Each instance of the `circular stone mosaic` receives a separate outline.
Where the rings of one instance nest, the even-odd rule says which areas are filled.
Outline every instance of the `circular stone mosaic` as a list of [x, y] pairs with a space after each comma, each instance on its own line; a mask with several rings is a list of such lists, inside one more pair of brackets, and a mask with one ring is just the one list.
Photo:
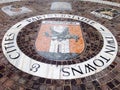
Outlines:
[[114, 60], [116, 56], [118, 48], [117, 43], [115, 38], [109, 30], [100, 24], [94, 21], [84, 17], [74, 15], [64, 14], [48, 14], [44, 15], [40, 15], [26, 19], [16, 24], [8, 30], [3, 39], [2, 46], [3, 51], [6, 57], [10, 63], [19, 69], [25, 72], [36, 76], [53, 79], [72, 79], [85, 77], [96, 73], [99, 72], [109, 66]]

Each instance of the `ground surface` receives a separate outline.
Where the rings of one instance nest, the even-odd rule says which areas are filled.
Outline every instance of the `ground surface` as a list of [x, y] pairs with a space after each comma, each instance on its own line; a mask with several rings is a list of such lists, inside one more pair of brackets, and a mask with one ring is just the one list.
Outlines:
[[[70, 80], [54, 80], [37, 77], [27, 74], [17, 69], [9, 63], [3, 54], [2, 49], [1, 47], [0, 50], [0, 90], [120, 90], [120, 48], [118, 47], [118, 53], [116, 58], [112, 64], [108, 67], [102, 71], [91, 76], [90, 76], [83, 78], [76, 79]], [[16, 16], [10, 17], [4, 13], [2, 12], [4, 11], [0, 10], [0, 43], [2, 43], [2, 39], [7, 30], [12, 26], [18, 22], [26, 18], [33, 16], [44, 14], [57, 13], [70, 14], [77, 15], [89, 18], [96, 21], [100, 23], [109, 29], [113, 34], [116, 38], [119, 46], [120, 46], [120, 16], [112, 20], [109, 20], [102, 18], [95, 17], [95, 16], [89, 13], [92, 11], [101, 8], [112, 8], [116, 9], [120, 11], [120, 8], [106, 5], [89, 2], [82, 2], [75, 0], [76, 1], [65, 0], [72, 4], [72, 11], [51, 11], [50, 8], [52, 1], [48, 1], [47, 0], [43, 1], [29, 1], [17, 2], [2, 4], [0, 4], [0, 8], [7, 5], [16, 5], [25, 6], [33, 10], [33, 12]], [[39, 59], [41, 58], [35, 51], [33, 47], [35, 38], [38, 31], [37, 30], [30, 32], [33, 29], [38, 28], [37, 24], [39, 24], [39, 21], [35, 23], [31, 24], [31, 26], [26, 27], [22, 30], [18, 36], [18, 44], [21, 50], [27, 55], [35, 59], [40, 60], [47, 63], [51, 63], [53, 62], [48, 60], [47, 59], [43, 60]], [[73, 63], [82, 62], [87, 59], [82, 60], [84, 59], [82, 58], [90, 58], [86, 56], [89, 56], [95, 54], [97, 54], [102, 46], [102, 44], [98, 42], [102, 40], [101, 36], [97, 33], [92, 32], [92, 27], [88, 26], [83, 23], [83, 34], [85, 35], [86, 33], [90, 35], [85, 37], [88, 42], [86, 40], [88, 48], [93, 46], [93, 50], [88, 50], [88, 53], [82, 53], [80, 57], [81, 58], [80, 60], [82, 61], [78, 61], [75, 59], [74, 61], [66, 63], [67, 62], [54, 62], [52, 63], [58, 65], [59, 64], [69, 64]], [[93, 42], [91, 41], [95, 41], [96, 40], [96, 44], [97, 48], [94, 48]], [[84, 32], [84, 30], [89, 29], [87, 28], [91, 28], [89, 32]], [[96, 35], [100, 37], [97, 40], [95, 36]], [[91, 52], [95, 50], [97, 51], [95, 52]], [[26, 45], [30, 44], [29, 45], [29, 46]], [[90, 40], [91, 42], [88, 41]]]

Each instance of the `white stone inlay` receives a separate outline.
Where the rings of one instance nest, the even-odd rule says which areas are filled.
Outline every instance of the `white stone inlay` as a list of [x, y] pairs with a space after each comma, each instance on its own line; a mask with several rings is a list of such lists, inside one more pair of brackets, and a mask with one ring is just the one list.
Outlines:
[[[4, 54], [10, 63], [16, 67], [17, 68], [29, 74], [40, 77], [52, 79], [71, 79], [82, 78], [87, 76], [92, 75], [101, 71], [107, 67], [113, 62], [116, 57], [118, 49], [117, 41], [116, 40], [112, 33], [105, 27], [102, 25], [94, 21], [87, 18], [75, 15], [65, 14], [47, 14], [45, 15], [40, 15], [26, 19], [20, 22], [19, 22], [10, 28], [6, 33], [3, 39], [2, 44], [2, 49]], [[57, 65], [49, 64], [37, 61], [25, 55], [19, 48], [17, 44], [17, 36], [18, 34], [21, 30], [23, 28], [31, 23], [35, 22], [39, 20], [47, 19], [49, 18], [64, 18], [76, 20], [90, 25], [96, 29], [100, 32], [103, 38], [104, 43], [102, 48], [100, 52], [95, 56], [84, 62], [75, 64], [67, 65]], [[13, 46], [15, 47], [10, 47]]]
[[113, 6], [120, 7], [120, 3], [108, 1], [102, 0], [79, 0], [81, 1], [85, 1], [97, 3], [109, 5]]
[[[9, 15], [9, 16], [17, 16], [17, 15], [20, 15], [26, 13], [32, 12], [33, 11], [26, 7], [21, 7], [17, 9], [12, 7], [12, 5], [9, 5], [9, 6], [5, 6], [2, 9], [3, 12], [6, 13], [7, 15]], [[13, 10], [15, 10], [14, 12]], [[15, 9], [16, 9], [16, 10]], [[18, 11], [17, 11], [18, 10]]]
[[53, 2], [51, 6], [51, 10], [72, 10], [72, 7], [70, 3], [66, 2]]
[[18, 1], [23, 1], [21, 0], [0, 0], [0, 3], [6, 3]]

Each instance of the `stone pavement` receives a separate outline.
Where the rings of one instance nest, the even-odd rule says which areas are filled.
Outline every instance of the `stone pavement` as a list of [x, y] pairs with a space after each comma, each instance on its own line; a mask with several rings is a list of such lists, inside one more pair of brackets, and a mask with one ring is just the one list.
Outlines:
[[20, 0], [0, 0], [0, 3], [6, 3], [18, 1], [22, 1]]
[[[72, 7], [72, 10], [65, 11], [57, 10], [59, 11], [50, 10], [51, 5], [52, 1], [44, 0], [46, 1], [39, 1], [35, 0], [35, 1], [12, 2], [12, 3], [1, 4], [0, 7], [1, 8], [4, 6], [10, 5], [10, 4], [14, 5], [19, 4], [19, 5], [28, 7], [34, 12], [32, 13], [27, 13], [17, 16], [13, 16], [11, 17], [7, 15], [1, 10], [0, 11], [0, 43], [2, 43], [2, 40], [4, 35], [10, 27], [20, 21], [30, 17], [33, 16], [44, 14], [56, 13], [69, 14], [77, 15], [89, 18], [96, 21], [100, 23], [109, 29], [113, 34], [116, 38], [118, 43], [118, 53], [116, 58], [112, 64], [108, 67], [100, 72], [90, 76], [82, 78], [78, 78], [70, 80], [56, 80], [43, 78], [30, 75], [19, 70], [9, 63], [5, 56], [3, 55], [2, 48], [0, 48], [0, 90], [120, 90], [120, 29], [119, 31], [120, 25], [120, 16], [117, 17], [112, 20], [109, 20], [102, 18], [95, 17], [94, 15], [90, 14], [90, 12], [99, 8], [112, 8], [116, 9], [120, 11], [120, 8], [112, 6], [107, 6], [107, 5], [89, 2], [86, 1], [86, 2], [66, 0], [67, 2], [71, 3]], [[40, 22], [36, 22], [22, 29], [18, 36], [18, 42], [17, 40], [18, 45], [23, 52], [27, 55], [39, 61], [40, 60], [44, 63], [49, 63], [57, 65], [62, 65], [60, 64], [66, 65], [81, 62], [85, 62], [83, 61], [82, 60], [88, 60], [82, 58], [89, 58], [98, 53], [102, 47], [103, 43], [99, 42], [102, 41], [101, 35], [96, 31], [92, 31], [95, 29], [88, 25], [81, 23], [83, 27], [83, 34], [85, 35], [89, 35], [85, 37], [87, 41], [87, 46], [91, 49], [87, 49], [88, 53], [82, 53], [80, 58], [81, 61], [73, 60], [75, 61], [67, 62], [56, 62], [50, 61], [46, 59], [42, 60], [40, 56], [35, 52], [34, 43], [34, 41], [37, 35], [38, 29]], [[89, 28], [90, 31], [84, 32]], [[93, 44], [93, 42], [94, 41], [97, 43]], [[99, 38], [95, 37], [99, 35]]]

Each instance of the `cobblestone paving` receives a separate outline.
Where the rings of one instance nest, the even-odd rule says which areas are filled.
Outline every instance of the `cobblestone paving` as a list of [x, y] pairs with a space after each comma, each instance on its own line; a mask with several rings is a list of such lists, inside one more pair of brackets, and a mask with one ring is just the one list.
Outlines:
[[[118, 46], [119, 50], [117, 56], [113, 63], [108, 67], [102, 71], [91, 76], [90, 76], [83, 78], [79, 79], [81, 78], [70, 80], [54, 80], [37, 77], [27, 74], [17, 69], [9, 63], [3, 54], [2, 49], [1, 47], [0, 50], [0, 90], [120, 90], [120, 47], [119, 48]], [[0, 7], [0, 8], [6, 5], [10, 5], [10, 4], [14, 5], [19, 4], [19, 5], [28, 7], [32, 9], [33, 11], [33, 13], [29, 13], [18, 16], [12, 17], [10, 17], [4, 13], [0, 10], [0, 44], [2, 41], [2, 39], [6, 31], [12, 26], [18, 22], [24, 19], [29, 17], [38, 15], [42, 14], [57, 13], [72, 14], [81, 16], [89, 18], [98, 22], [105, 26], [113, 33], [116, 38], [118, 42], [118, 45], [120, 46], [120, 17], [118, 17], [112, 20], [109, 20], [95, 17], [95, 16], [90, 14], [90, 12], [97, 9], [102, 7], [107, 8], [113, 8], [119, 10], [120, 10], [120, 8], [116, 7], [99, 4], [90, 2], [82, 2], [75, 0], [74, 1], [66, 0], [72, 4], [73, 10], [71, 11], [51, 11], [50, 8], [52, 1], [46, 0], [44, 2], [35, 0], [34, 2], [32, 1], [17, 2], [5, 4], [1, 4]], [[33, 45], [37, 30], [36, 32], [31, 32], [31, 33], [28, 31], [34, 29], [35, 25], [33, 23], [33, 27], [32, 24], [29, 28], [32, 28], [30, 29], [23, 34], [19, 34], [18, 39], [20, 39], [20, 42], [18, 42], [19, 45], [28, 56], [30, 54], [34, 52], [32, 52], [27, 54], [26, 51], [29, 47], [30, 52], [32, 50], [30, 47], [24, 46], [28, 43], [31, 45]], [[20, 32], [24, 31], [24, 29]], [[35, 58], [37, 57], [33, 57], [31, 58]], [[96, 37], [92, 38], [95, 39], [95, 38]], [[27, 41], [31, 40], [30, 41], [30, 42]], [[23, 43], [26, 42], [26, 44]], [[97, 45], [99, 45], [98, 42]], [[27, 47], [27, 49], [24, 48]], [[92, 31], [90, 34], [91, 35]], [[23, 35], [22, 37], [20, 36]]]
[[120, 1], [118, 0], [105, 0], [108, 1], [116, 2], [120, 3]]

